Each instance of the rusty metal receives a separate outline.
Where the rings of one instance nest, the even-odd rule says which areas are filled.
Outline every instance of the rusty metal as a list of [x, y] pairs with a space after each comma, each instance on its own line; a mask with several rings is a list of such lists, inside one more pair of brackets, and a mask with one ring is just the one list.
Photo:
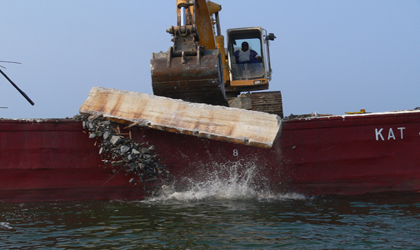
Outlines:
[[217, 105], [228, 106], [225, 93], [219, 50], [198, 50], [196, 54], [184, 52], [184, 56], [172, 56], [173, 53], [171, 49], [167, 52], [154, 53], [151, 62], [152, 85], [154, 94], [156, 95], [168, 97], [176, 99], [180, 99], [191, 102], [212, 104]]
[[280, 91], [274, 91], [270, 92], [262, 92], [252, 93], [251, 96], [251, 102], [252, 110], [257, 111], [265, 112], [279, 115], [282, 119], [283, 117], [283, 113], [282, 96]]
[[186, 8], [190, 6], [191, 5], [188, 0], [177, 0], [177, 7], [179, 8], [184, 7]]
[[228, 97], [230, 107], [232, 107], [250, 110], [264, 112], [277, 115], [283, 118], [283, 109], [281, 91], [274, 91], [270, 92], [256, 92], [252, 93], [242, 94], [238, 97]]

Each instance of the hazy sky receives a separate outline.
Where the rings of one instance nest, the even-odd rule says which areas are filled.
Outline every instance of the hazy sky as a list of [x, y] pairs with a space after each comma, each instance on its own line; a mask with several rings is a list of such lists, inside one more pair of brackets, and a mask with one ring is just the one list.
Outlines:
[[[363, 109], [374, 112], [410, 109], [420, 106], [420, 0], [261, 0], [257, 1], [243, 0], [214, 0], [223, 7], [220, 14], [222, 30], [241, 27], [261, 26], [278, 37], [271, 45], [273, 75], [270, 90], [281, 90], [285, 115], [311, 113], [336, 114]], [[150, 71], [151, 52], [167, 51], [172, 42], [165, 30], [176, 23], [175, 0], [158, 0], [152, 1], [130, 0], [0, 0], [0, 60], [21, 62], [21, 65], [0, 63], [4, 72], [36, 103], [32, 107], [7, 80], [0, 76], [0, 108], [0, 118], [58, 118], [74, 116], [87, 97], [92, 86], [100, 86], [152, 94]]]

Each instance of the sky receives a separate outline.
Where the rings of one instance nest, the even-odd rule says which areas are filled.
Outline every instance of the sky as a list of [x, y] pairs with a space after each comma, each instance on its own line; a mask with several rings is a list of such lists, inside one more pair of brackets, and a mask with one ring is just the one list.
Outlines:
[[[313, 113], [338, 115], [363, 109], [369, 112], [376, 112], [412, 109], [420, 106], [420, 0], [220, 0], [215, 2], [223, 6], [220, 15], [222, 33], [231, 28], [261, 26], [278, 38], [270, 44], [273, 75], [269, 90], [282, 92], [284, 115]], [[0, 0], [0, 60], [20, 62], [21, 64], [0, 63], [1, 69], [36, 103], [32, 107], [7, 80], [0, 75], [0, 118], [62, 118], [76, 116], [80, 107], [86, 99], [92, 87], [98, 86], [152, 94], [150, 67], [152, 52], [167, 51], [171, 44], [171, 37], [165, 30], [176, 23], [176, 0], [143, 1], [136, 0]]]

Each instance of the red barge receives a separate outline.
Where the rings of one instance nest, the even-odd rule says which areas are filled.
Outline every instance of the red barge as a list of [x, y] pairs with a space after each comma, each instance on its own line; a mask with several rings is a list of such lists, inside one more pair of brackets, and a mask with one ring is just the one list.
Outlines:
[[[129, 128], [133, 141], [152, 143], [173, 177], [181, 183], [183, 178], [203, 178], [203, 173], [217, 165], [239, 163], [244, 168], [254, 165], [258, 170], [257, 183], [262, 183], [272, 191], [282, 193], [295, 192], [305, 195], [351, 195], [397, 191], [418, 192], [420, 188], [420, 156], [414, 149], [419, 145], [420, 135], [420, 111], [416, 110], [405, 111], [321, 117], [314, 116], [284, 120], [281, 136], [270, 149], [265, 149], [145, 128], [137, 127]], [[69, 119], [45, 120], [2, 119], [0, 123], [0, 169], [0, 201], [17, 202], [57, 200], [112, 199], [143, 199], [145, 195], [142, 183], [130, 184], [131, 176], [122, 172], [113, 172], [104, 165], [93, 140], [88, 137], [82, 126], [82, 121]]]

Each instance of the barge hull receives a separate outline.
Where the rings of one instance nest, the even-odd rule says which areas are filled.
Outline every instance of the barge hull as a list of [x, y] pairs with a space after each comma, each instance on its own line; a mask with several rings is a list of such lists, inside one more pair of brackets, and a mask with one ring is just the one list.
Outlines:
[[124, 172], [116, 172], [104, 165], [98, 153], [98, 148], [94, 146], [94, 141], [83, 131], [81, 122], [72, 120], [0, 120], [0, 147], [1, 151], [0, 160], [0, 200], [11, 202], [25, 202], [55, 200], [98, 200], [121, 199], [143, 199], [143, 188], [139, 185], [132, 185], [126, 180], [131, 176], [126, 176]]
[[[209, 173], [221, 165], [238, 164], [242, 171], [255, 165], [258, 171], [254, 183], [278, 193], [294, 192], [306, 195], [355, 195], [395, 191], [416, 192], [420, 191], [420, 156], [417, 152], [420, 142], [420, 111], [402, 111], [394, 112], [354, 115], [303, 118], [284, 121], [281, 136], [270, 149], [260, 148], [140, 127], [129, 127], [133, 141], [156, 146], [156, 151], [180, 190], [190, 180], [202, 180]], [[94, 140], [83, 131], [81, 121], [71, 120], [22, 120], [2, 119], [0, 123], [0, 201], [21, 202], [55, 200], [142, 199], [147, 195], [141, 182], [130, 183], [131, 176], [122, 171], [116, 171], [103, 164]]]

